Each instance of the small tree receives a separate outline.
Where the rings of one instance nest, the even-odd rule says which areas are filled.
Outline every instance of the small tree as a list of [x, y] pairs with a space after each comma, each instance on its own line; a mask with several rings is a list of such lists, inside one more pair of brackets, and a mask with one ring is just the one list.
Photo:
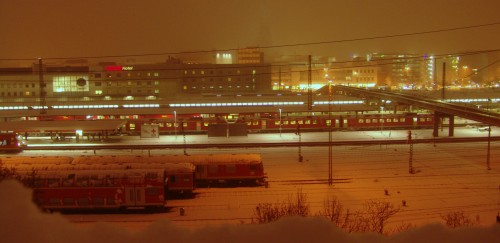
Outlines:
[[252, 223], [256, 223], [260, 224], [272, 222], [277, 220], [282, 217], [291, 216], [308, 216], [310, 211], [309, 206], [307, 202], [307, 195], [303, 193], [300, 189], [295, 197], [289, 196], [287, 200], [275, 204], [269, 203], [262, 203], [258, 204], [254, 210], [254, 215], [252, 218]]
[[478, 223], [474, 221], [462, 211], [455, 211], [447, 214], [441, 216], [441, 217], [445, 222], [446, 226], [447, 226], [451, 228], [468, 227], [473, 226], [477, 224]]
[[365, 204], [366, 218], [372, 232], [376, 232], [382, 234], [383, 234], [384, 228], [389, 218], [390, 218], [400, 211], [400, 207], [395, 207], [392, 203], [374, 200], [368, 200]]

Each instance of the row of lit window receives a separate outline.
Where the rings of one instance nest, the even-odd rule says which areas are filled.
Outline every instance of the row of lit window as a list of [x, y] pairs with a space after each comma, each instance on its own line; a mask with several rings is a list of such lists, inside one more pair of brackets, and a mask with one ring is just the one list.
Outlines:
[[[197, 71], [195, 70], [187, 71], [189, 70], [184, 70], [184, 75], [196, 75], [197, 73]], [[254, 69], [250, 71], [249, 70], [249, 74], [251, 74], [255, 75], [257, 73], [255, 69]], [[200, 70], [199, 73], [200, 75], [204, 75], [206, 74], [205, 70]], [[239, 69], [235, 71], [235, 74], [240, 74], [243, 72]], [[230, 70], [226, 73], [230, 75], [234, 73]], [[213, 74], [215, 73], [212, 69], [211, 71], [210, 69], [209, 74]], [[220, 69], [218, 72], [218, 74], [222, 74], [223, 73]]]
[[[225, 87], [219, 84], [218, 89], [223, 89], [225, 88], [230, 89], [237, 88], [235, 89], [240, 89], [243, 87], [239, 85], [234, 86], [230, 85]], [[190, 87], [186, 85], [184, 85], [183, 88], [183, 90], [189, 90], [187, 89], [195, 90], [199, 88], [196, 86], [192, 86]], [[215, 89], [215, 87], [213, 86], [205, 87], [207, 86], [203, 86], [199, 87], [203, 90], [208, 89]], [[248, 85], [244, 86], [245, 89], [250, 89], [252, 88]]]
[[36, 93], [34, 92], [27, 91], [23, 92], [2, 92], [1, 91], [0, 96], [5, 97], [14, 97], [21, 96], [19, 97], [28, 96], [35, 96]]
[[351, 100], [349, 101], [316, 101], [312, 103], [315, 105], [319, 105], [336, 104], [363, 104], [364, 102], [360, 100]]
[[378, 118], [369, 119], [371, 118], [366, 119], [360, 118], [359, 120], [358, 118], [358, 123], [362, 124], [363, 123], [382, 123], [386, 122], [389, 123], [393, 122], [395, 123], [399, 122], [403, 123], [407, 120], [404, 118], [388, 118], [384, 119], [382, 118], [376, 119]]
[[[135, 90], [134, 92], [131, 90], [127, 90], [127, 94], [131, 94], [134, 93], [138, 94], [142, 93], [142, 90]], [[102, 95], [104, 93], [103, 90], [95, 90], [94, 94], [95, 93], [97, 95]], [[154, 94], [159, 94], [160, 92], [160, 90], [159, 89], [155, 89], [154, 92]], [[152, 93], [151, 90], [147, 90], [145, 93], [147, 94], [151, 94]], [[106, 92], [112, 94], [112, 93], [117, 90], [113, 90], [111, 91]]]
[[[145, 82], [140, 81], [136, 81], [135, 84], [138, 86], [140, 86], [144, 84], [148, 86], [151, 86], [152, 84], [157, 85], [159, 85], [159, 81], [153, 81], [155, 82], [149, 81], [143, 81]], [[104, 82], [107, 86], [113, 86], [113, 82], [114, 84], [115, 86], [119, 86], [120, 83], [119, 82], [115, 82], [107, 81], [109, 82]], [[103, 82], [95, 82], [94, 85], [97, 86], [103, 86], [103, 83]], [[132, 81], [127, 81], [127, 85], [132, 86], [130, 85], [134, 85], [134, 82]]]
[[[183, 82], [189, 82], [187, 81], [191, 80], [191, 82], [195, 82], [200, 81], [200, 82], [204, 82], [208, 81], [204, 78], [198, 79], [193, 78], [191, 79], [183, 79]], [[239, 82], [241, 81], [248, 82], [250, 81], [250, 78], [246, 77], [247, 78], [239, 78], [239, 77], [234, 80], [234, 81]], [[214, 78], [210, 78], [209, 82], [223, 82], [223, 78], [217, 78], [217, 80], [214, 80]], [[233, 81], [233, 77], [228, 77], [224, 79], [228, 80], [226, 81], [229, 82]], [[254, 78], [252, 78], [251, 81], [255, 83], [256, 79]]]
[[474, 99], [449, 99], [445, 101], [448, 102], [462, 102], [466, 103], [475, 102], [499, 102], [500, 100], [500, 98], [487, 99], [485, 98], [478, 98]]
[[244, 102], [240, 103], [199, 103], [177, 104], [171, 104], [168, 106], [173, 107], [223, 107], [242, 106], [276, 106], [297, 105], [302, 105], [305, 103], [303, 102], [247, 102]]
[[33, 88], [35, 87], [35, 83], [30, 83], [32, 84], [26, 83], [25, 82], [24, 87], [22, 83], [8, 83], [6, 84], [2, 83], [1, 85], [0, 83], [0, 88], [25, 88], [29, 88], [31, 86]]
[[[146, 75], [148, 77], [154, 76], [155, 77], [159, 77], [159, 73], [156, 72], [154, 73], [147, 72]], [[118, 78], [120, 78], [122, 77], [122, 73], [118, 72], [114, 74], [114, 76]], [[110, 78], [112, 78], [113, 77], [113, 74], [109, 73], [107, 73], [106, 72], [105, 77]], [[101, 73], [95, 73], [94, 76], [96, 78], [100, 78], [102, 77]], [[141, 72], [137, 72], [136, 74], [135, 72], [135, 76], [139, 77], [143, 76]], [[132, 73], [128, 72], [126, 75], [127, 77], [131, 77], [133, 76]]]

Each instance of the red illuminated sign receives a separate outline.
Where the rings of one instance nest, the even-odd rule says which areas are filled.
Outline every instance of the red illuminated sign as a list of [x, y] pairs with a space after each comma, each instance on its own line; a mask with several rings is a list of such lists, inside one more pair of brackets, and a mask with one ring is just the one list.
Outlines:
[[133, 70], [133, 66], [106, 66], [105, 69], [107, 71], [129, 71]]

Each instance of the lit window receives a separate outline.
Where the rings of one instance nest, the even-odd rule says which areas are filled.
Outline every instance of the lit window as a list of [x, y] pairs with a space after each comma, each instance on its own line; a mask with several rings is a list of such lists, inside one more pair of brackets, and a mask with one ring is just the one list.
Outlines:
[[95, 90], [95, 94], [99, 95], [102, 94], [102, 90]]

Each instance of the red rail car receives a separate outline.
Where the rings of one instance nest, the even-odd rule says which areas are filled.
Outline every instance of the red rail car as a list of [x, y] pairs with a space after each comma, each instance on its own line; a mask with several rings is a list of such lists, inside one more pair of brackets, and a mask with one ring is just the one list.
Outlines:
[[106, 170], [102, 171], [84, 170], [62, 170], [60, 171], [38, 171], [35, 178], [31, 178], [27, 176], [22, 179], [26, 184], [26, 180], [33, 180], [34, 200], [42, 209], [51, 210], [88, 209], [120, 209], [140, 207], [143, 208], [161, 208], [165, 206], [165, 179], [162, 170]]
[[0, 133], [0, 152], [19, 152], [23, 151], [26, 146], [26, 142], [24, 140], [22, 136], [16, 133]]
[[198, 186], [217, 185], [261, 185], [265, 184], [267, 175], [264, 171], [262, 160], [260, 154], [213, 154], [200, 156], [198, 155], [186, 156], [188, 161], [194, 164], [196, 168], [195, 178]]
[[193, 164], [184, 162], [180, 162], [164, 156], [146, 156], [120, 155], [118, 156], [112, 155], [106, 156], [81, 156], [74, 159], [72, 163], [75, 168], [86, 170], [92, 168], [101, 170], [114, 169], [132, 170], [141, 169], [154, 169], [163, 170], [167, 186], [168, 194], [174, 195], [179, 194], [191, 194], [195, 189], [195, 180], [194, 176], [195, 168]]

